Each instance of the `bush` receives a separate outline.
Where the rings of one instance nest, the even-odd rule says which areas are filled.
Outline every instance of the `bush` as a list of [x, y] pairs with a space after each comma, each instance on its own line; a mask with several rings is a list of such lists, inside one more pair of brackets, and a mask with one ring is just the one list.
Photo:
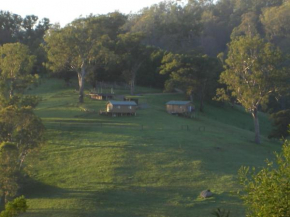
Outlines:
[[282, 150], [281, 154], [276, 154], [276, 166], [271, 162], [267, 161], [267, 166], [263, 168], [258, 172], [255, 172], [255, 168], [249, 169], [249, 167], [242, 167], [239, 171], [239, 175], [240, 181], [244, 189], [244, 194], [242, 194], [242, 198], [247, 206], [247, 217], [289, 217], [290, 215], [290, 147], [290, 142], [285, 140]]
[[28, 208], [26, 200], [24, 196], [22, 196], [15, 199], [11, 202], [8, 202], [5, 206], [5, 210], [0, 213], [0, 217], [13, 217], [18, 215], [22, 213], [25, 213]]

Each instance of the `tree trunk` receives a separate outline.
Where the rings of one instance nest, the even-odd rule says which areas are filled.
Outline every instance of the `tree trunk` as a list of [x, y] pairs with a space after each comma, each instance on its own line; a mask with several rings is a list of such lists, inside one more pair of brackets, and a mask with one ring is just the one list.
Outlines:
[[190, 96], [190, 100], [193, 104], [194, 98], [194, 93], [195, 92], [191, 91], [190, 95], [189, 98]]
[[204, 81], [204, 83], [202, 85], [200, 95], [200, 110], [199, 108], [200, 112], [202, 112], [204, 111], [204, 94], [206, 85], [206, 81]]
[[130, 85], [130, 94], [133, 95], [134, 95], [135, 89], [135, 81], [133, 80], [131, 80]]
[[14, 87], [15, 85], [13, 80], [11, 82], [10, 93], [9, 94], [11, 99], [13, 97], [14, 93]]
[[131, 74], [130, 89], [130, 94], [133, 95], [134, 95], [135, 91], [135, 86], [136, 72], [135, 67], [134, 66], [132, 70], [131, 69]]
[[83, 103], [84, 101], [84, 81], [85, 75], [86, 73], [84, 65], [81, 70], [81, 72], [78, 72], [78, 76], [79, 88], [79, 103]]
[[9, 201], [8, 196], [8, 192], [6, 191], [4, 191], [4, 204], [8, 203]]
[[259, 144], [261, 143], [260, 138], [260, 130], [259, 126], [258, 113], [257, 109], [254, 109], [253, 113], [252, 111], [253, 120], [254, 118], [255, 135], [255, 141], [258, 145]]
[[135, 91], [136, 79], [137, 72], [142, 64], [143, 62], [142, 60], [140, 63], [133, 66], [131, 70], [131, 74], [130, 89], [130, 94], [133, 95], [134, 95]]
[[200, 112], [204, 112], [204, 105], [203, 101], [204, 101], [202, 97], [200, 100], [200, 110], [199, 108]]

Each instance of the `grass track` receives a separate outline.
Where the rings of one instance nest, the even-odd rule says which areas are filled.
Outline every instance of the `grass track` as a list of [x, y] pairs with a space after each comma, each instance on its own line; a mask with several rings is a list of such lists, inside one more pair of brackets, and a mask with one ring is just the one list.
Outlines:
[[[180, 216], [203, 217], [211, 216], [212, 209], [219, 207], [230, 209], [233, 217], [244, 217], [244, 209], [238, 197], [234, 194], [239, 188], [236, 178], [237, 172], [241, 165], [258, 166], [263, 165], [266, 158], [273, 158], [273, 152], [280, 148], [277, 142], [270, 141], [266, 137], [262, 137], [263, 145], [257, 145], [253, 143], [254, 137], [251, 116], [239, 108], [223, 108], [210, 104], [206, 104], [206, 114], [198, 114], [196, 119], [189, 119], [168, 115], [165, 111], [165, 101], [183, 99], [181, 95], [147, 95], [139, 96], [140, 103], [148, 103], [149, 109], [138, 110], [137, 117], [121, 117], [113, 118], [100, 116], [96, 113], [85, 113], [82, 108], [99, 111], [105, 107], [106, 102], [86, 99], [84, 105], [78, 105], [77, 100], [77, 93], [72, 89], [62, 87], [62, 81], [48, 79], [45, 83], [29, 93], [42, 95], [43, 100], [35, 112], [42, 118], [47, 129], [48, 142], [37, 154], [31, 155], [26, 164], [31, 179], [24, 192], [28, 199], [29, 207], [28, 213], [23, 216], [39, 216], [43, 217], [54, 216], [70, 217], [85, 216], [125, 216], [171, 217]], [[262, 135], [267, 135], [270, 127], [265, 115], [260, 115]], [[201, 199], [197, 196], [203, 189], [211, 189], [214, 193], [214, 197], [206, 200]]]

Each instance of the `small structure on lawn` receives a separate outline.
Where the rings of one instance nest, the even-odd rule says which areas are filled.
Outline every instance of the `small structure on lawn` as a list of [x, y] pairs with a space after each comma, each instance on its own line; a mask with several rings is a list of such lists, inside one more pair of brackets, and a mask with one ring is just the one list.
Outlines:
[[214, 196], [213, 195], [213, 193], [209, 190], [205, 190], [201, 192], [200, 195], [201, 198], [206, 198]]
[[100, 111], [101, 116], [102, 115], [115, 116], [129, 116], [136, 115], [137, 106], [136, 102], [132, 101], [110, 101], [107, 103], [107, 107], [106, 111]]
[[108, 100], [113, 99], [113, 95], [112, 94], [98, 93], [93, 93], [89, 94], [91, 98], [91, 99], [104, 100]]
[[170, 101], [166, 103], [166, 108], [168, 113], [172, 114], [189, 115], [194, 112], [194, 105], [189, 101]]

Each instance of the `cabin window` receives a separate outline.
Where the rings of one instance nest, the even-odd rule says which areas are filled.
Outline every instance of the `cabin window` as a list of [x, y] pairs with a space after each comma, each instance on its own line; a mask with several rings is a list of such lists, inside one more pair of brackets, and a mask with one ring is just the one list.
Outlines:
[[129, 106], [129, 109], [132, 109], [132, 106]]
[[117, 106], [118, 109], [122, 108], [120, 107], [122, 106]]

